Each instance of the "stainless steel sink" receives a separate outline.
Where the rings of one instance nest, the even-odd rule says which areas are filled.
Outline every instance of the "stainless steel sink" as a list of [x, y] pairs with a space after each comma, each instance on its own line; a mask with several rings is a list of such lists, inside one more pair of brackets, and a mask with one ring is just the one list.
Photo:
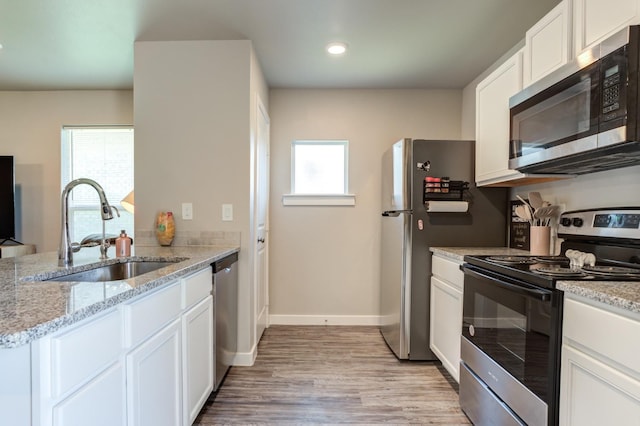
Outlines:
[[50, 279], [47, 281], [73, 281], [96, 282], [117, 281], [135, 277], [170, 265], [176, 262], [168, 261], [130, 261], [128, 262], [111, 264], [84, 271], [74, 273]]

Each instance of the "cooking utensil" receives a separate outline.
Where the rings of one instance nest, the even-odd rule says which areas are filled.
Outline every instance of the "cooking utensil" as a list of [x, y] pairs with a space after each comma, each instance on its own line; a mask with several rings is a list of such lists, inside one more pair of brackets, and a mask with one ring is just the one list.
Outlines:
[[559, 206], [555, 205], [545, 207], [541, 207], [535, 210], [534, 214], [534, 218], [540, 221], [543, 226], [548, 226], [552, 218], [557, 216], [559, 210]]
[[518, 198], [518, 200], [522, 201], [522, 202], [529, 211], [531, 214], [532, 217], [533, 215], [533, 208], [529, 202], [520, 196], [516, 194], [516, 198]]
[[532, 221], [534, 213], [534, 210], [530, 204], [524, 199], [519, 195], [515, 195], [524, 205], [525, 210], [526, 210], [528, 215], [528, 219], [533, 226], [533, 221]]
[[539, 192], [535, 191], [533, 191], [528, 193], [529, 201], [530, 205], [535, 209], [538, 209], [543, 206], [543, 200]]
[[521, 218], [528, 221], [531, 225], [532, 223], [532, 218], [530, 214], [530, 210], [524, 205], [518, 205], [520, 206], [516, 206], [515, 211], [516, 215]]

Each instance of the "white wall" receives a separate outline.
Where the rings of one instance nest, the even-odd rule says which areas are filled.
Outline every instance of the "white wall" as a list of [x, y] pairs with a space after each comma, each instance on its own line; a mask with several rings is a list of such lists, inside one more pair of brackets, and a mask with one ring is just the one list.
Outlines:
[[17, 239], [25, 243], [35, 244], [38, 251], [56, 251], [58, 246], [60, 235], [60, 207], [61, 181], [60, 172], [61, 128], [65, 125], [133, 125], [133, 97], [131, 91], [52, 91], [42, 92], [6, 91], [0, 93], [0, 155], [15, 155], [17, 192], [16, 221]]
[[516, 194], [524, 196], [530, 191], [539, 191], [545, 200], [562, 205], [567, 210], [607, 207], [620, 207], [631, 206], [636, 207], [640, 206], [640, 166], [634, 166], [625, 168], [583, 175], [569, 179], [533, 185], [517, 187], [512, 190], [513, 200]]
[[[270, 318], [273, 323], [313, 323], [376, 324], [379, 308], [380, 196], [380, 171], [382, 154], [394, 142], [404, 137], [440, 139], [460, 139], [461, 92], [455, 90], [310, 90], [276, 89], [270, 93], [271, 138], [270, 265]], [[350, 192], [356, 195], [356, 207], [283, 207], [282, 195], [290, 192], [290, 143], [296, 139], [349, 139]]]
[[[157, 244], [153, 238], [153, 222], [158, 211], [173, 211], [176, 217], [176, 240], [197, 240], [199, 235], [219, 231], [240, 234], [239, 279], [239, 334], [238, 351], [251, 362], [256, 347], [251, 232], [252, 208], [251, 204], [252, 144], [256, 99], [259, 94], [263, 102], [268, 106], [268, 92], [249, 40], [237, 41], [191, 41], [137, 42], [135, 47], [134, 93], [136, 142], [135, 146], [136, 238], [149, 244]], [[181, 205], [185, 201], [193, 204], [193, 220], [181, 220]], [[233, 204], [233, 221], [221, 221], [222, 204]]]

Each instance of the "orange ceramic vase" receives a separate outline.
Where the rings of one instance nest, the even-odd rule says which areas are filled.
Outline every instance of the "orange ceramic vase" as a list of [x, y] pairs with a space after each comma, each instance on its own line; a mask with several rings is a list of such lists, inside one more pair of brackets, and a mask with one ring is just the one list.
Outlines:
[[162, 246], [170, 246], [173, 240], [175, 233], [175, 227], [174, 218], [172, 212], [159, 212], [156, 218], [155, 227], [155, 232], [158, 243]]

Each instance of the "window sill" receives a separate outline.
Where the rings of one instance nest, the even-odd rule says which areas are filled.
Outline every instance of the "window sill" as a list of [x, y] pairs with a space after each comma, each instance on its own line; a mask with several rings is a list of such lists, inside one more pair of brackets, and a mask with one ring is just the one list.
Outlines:
[[316, 195], [286, 194], [282, 196], [282, 202], [284, 206], [355, 206], [355, 195], [351, 194]]

